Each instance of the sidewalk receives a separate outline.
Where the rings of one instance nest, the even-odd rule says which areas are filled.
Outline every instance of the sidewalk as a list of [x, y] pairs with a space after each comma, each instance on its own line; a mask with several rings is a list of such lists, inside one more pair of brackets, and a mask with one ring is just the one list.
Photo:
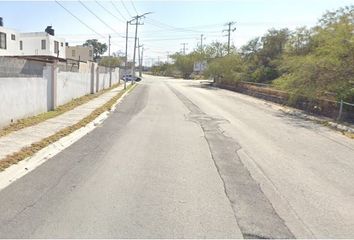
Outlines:
[[25, 128], [14, 132], [4, 136], [0, 138], [0, 161], [9, 155], [19, 152], [22, 148], [27, 147], [34, 143], [41, 141], [43, 139], [53, 135], [61, 130], [62, 130], [77, 123], [82, 119], [88, 116], [96, 109], [102, 106], [111, 99], [124, 89], [123, 83], [116, 88], [113, 89], [86, 103], [75, 108], [56, 117], [47, 120], [36, 125]]

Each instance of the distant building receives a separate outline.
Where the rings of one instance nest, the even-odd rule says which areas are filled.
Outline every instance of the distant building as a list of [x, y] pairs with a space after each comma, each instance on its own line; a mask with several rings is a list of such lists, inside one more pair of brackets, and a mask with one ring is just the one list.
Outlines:
[[12, 56], [45, 57], [58, 58], [65, 59], [65, 39], [54, 36], [54, 29], [50, 26], [47, 27], [44, 32], [19, 33], [15, 30], [3, 27], [2, 19], [0, 19], [0, 56]]
[[93, 47], [91, 46], [83, 46], [77, 45], [79, 46], [66, 46], [66, 58], [71, 60], [75, 60], [80, 61], [78, 60], [85, 62], [89, 61], [93, 61]]

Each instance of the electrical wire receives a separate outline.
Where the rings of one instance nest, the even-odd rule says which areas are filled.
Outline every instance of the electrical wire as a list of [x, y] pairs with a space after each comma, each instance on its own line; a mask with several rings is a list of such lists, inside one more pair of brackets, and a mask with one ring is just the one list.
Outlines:
[[131, 4], [132, 5], [134, 10], [135, 10], [136, 14], [139, 15], [134, 3], [133, 0], [130, 0]]
[[129, 17], [132, 18], [132, 15], [131, 15], [123, 1], [124, 0], [122, 0], [120, 1], [123, 6], [128, 14]]
[[96, 3], [108, 13], [119, 21], [125, 23], [125, 21], [121, 19], [112, 13], [100, 3], [96, 0], [95, 1]]
[[127, 21], [126, 17], [121, 13], [113, 1], [110, 1], [110, 2], [114, 8], [122, 18], [126, 21]]
[[60, 3], [56, 0], [54, 1], [60, 6], [72, 16], [76, 19], [82, 24], [88, 28], [92, 31], [96, 33], [98, 35], [104, 38], [106, 38], [105, 36], [99, 33], [92, 28], [84, 22], [78, 17], [75, 15]]
[[121, 36], [123, 36], [119, 33], [104, 21], [99, 17], [90, 9], [80, 0], [79, 1], [79, 3], [93, 15], [102, 23], [107, 27], [117, 34]]

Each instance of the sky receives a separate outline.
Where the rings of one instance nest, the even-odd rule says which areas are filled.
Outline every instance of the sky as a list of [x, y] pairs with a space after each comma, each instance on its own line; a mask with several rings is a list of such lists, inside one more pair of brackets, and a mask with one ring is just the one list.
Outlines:
[[[3, 19], [4, 26], [23, 32], [32, 32], [43, 31], [47, 25], [52, 25], [57, 36], [63, 37], [71, 45], [80, 45], [87, 39], [97, 39], [102, 42], [108, 43], [108, 36], [111, 35], [111, 52], [125, 53], [125, 41], [126, 21], [139, 14], [150, 12], [140, 23], [144, 24], [138, 26], [139, 43], [144, 46], [144, 64], [149, 65], [159, 60], [164, 61], [168, 60], [168, 54], [182, 51], [182, 43], [186, 43], [186, 53], [190, 52], [199, 45], [203, 33], [203, 45], [216, 41], [227, 42], [226, 32], [222, 31], [227, 28], [224, 24], [234, 21], [236, 30], [231, 34], [231, 41], [236, 47], [240, 47], [253, 38], [264, 35], [268, 29], [274, 28], [278, 29], [286, 27], [293, 31], [296, 27], [306, 26], [311, 27], [315, 25], [320, 17], [328, 10], [334, 10], [345, 6], [354, 4], [354, 0], [230, 0], [226, 1], [222, 0], [173, 1], [169, 0], [139, 0], [91, 1], [58, 1], [58, 3], [54, 1], [0, 1], [0, 15]], [[133, 52], [133, 39], [135, 26], [129, 24], [129, 32], [128, 55], [131, 59]], [[68, 9], [74, 16], [67, 12]]]

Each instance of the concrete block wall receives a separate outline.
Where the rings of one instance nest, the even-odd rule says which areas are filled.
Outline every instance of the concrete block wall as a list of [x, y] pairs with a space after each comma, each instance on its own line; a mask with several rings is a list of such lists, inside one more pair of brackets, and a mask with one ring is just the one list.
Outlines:
[[74, 99], [85, 95], [90, 94], [91, 84], [91, 73], [66, 72], [61, 72], [59, 71], [57, 75], [57, 106], [62, 105], [69, 102]]
[[51, 90], [50, 75], [51, 71], [49, 67], [45, 67], [43, 77], [37, 77], [27, 78], [23, 77], [11, 78], [0, 78], [0, 127], [7, 125], [19, 119], [36, 115], [45, 112], [50, 108], [51, 102], [50, 92]]
[[7, 57], [1, 57], [0, 55], [0, 77], [4, 77], [2, 78], [9, 77], [42, 77], [43, 75], [43, 69], [46, 65], [47, 64], [42, 62], [28, 61], [24, 59], [20, 59]]
[[[64, 71], [55, 65], [18, 59], [9, 58], [8, 61], [4, 58], [0, 58], [0, 66], [8, 66], [10, 63], [16, 65], [16, 68], [11, 68], [3, 67], [0, 76], [0, 128], [5, 126], [20, 119], [32, 116], [49, 111], [56, 107], [69, 102], [74, 99], [92, 93], [94, 93], [110, 87], [110, 74], [108, 69], [98, 67], [96, 63], [82, 63], [79, 72]], [[118, 83], [120, 78], [119, 69], [112, 69], [112, 76], [111, 85]], [[33, 74], [27, 75], [22, 75], [23, 69]], [[34, 66], [33, 70], [30, 66]]]

